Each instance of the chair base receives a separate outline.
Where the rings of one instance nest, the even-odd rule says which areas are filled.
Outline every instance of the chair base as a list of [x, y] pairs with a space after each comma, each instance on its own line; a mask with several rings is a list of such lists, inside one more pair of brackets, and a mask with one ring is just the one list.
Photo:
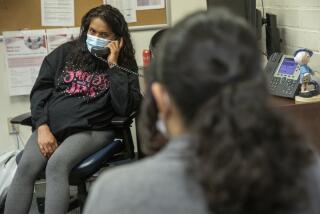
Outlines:
[[[71, 196], [70, 199], [69, 203], [68, 212], [69, 212], [75, 209], [80, 208], [80, 212], [82, 212], [84, 207], [84, 205], [86, 198], [87, 195], [86, 184], [81, 185], [77, 186], [78, 190], [76, 195]], [[41, 196], [36, 196], [36, 202], [39, 214], [40, 213], [44, 213], [45, 209], [45, 197]]]
[[[71, 197], [69, 205], [68, 212], [69, 212], [73, 210], [80, 207], [80, 212], [84, 211], [83, 210], [84, 200], [83, 202], [77, 198], [75, 197]], [[45, 208], [45, 198], [43, 197], [37, 197], [36, 200], [38, 211], [40, 214], [44, 214]]]

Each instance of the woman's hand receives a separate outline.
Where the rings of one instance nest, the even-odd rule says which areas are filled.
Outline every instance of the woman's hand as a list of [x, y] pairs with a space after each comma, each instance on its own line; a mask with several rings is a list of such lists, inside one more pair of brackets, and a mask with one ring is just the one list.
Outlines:
[[108, 57], [108, 61], [109, 65], [112, 64], [116, 64], [118, 63], [118, 59], [120, 52], [120, 51], [123, 46], [123, 38], [121, 38], [119, 42], [118, 40], [110, 42], [107, 46], [110, 50], [110, 53]]
[[55, 138], [47, 124], [42, 124], [44, 125], [39, 126], [37, 130], [38, 130], [38, 143], [41, 153], [45, 156], [49, 158], [54, 152], [57, 149], [58, 145]]

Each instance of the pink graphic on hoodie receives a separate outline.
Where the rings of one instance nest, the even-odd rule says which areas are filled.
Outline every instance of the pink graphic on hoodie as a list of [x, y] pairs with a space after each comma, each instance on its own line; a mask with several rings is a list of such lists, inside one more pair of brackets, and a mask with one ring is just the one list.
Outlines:
[[63, 82], [67, 85], [67, 89], [65, 91], [67, 94], [72, 95], [79, 95], [93, 97], [97, 96], [100, 92], [104, 91], [109, 88], [109, 81], [106, 77], [105, 74], [94, 74], [90, 73], [80, 70], [68, 70], [64, 72], [63, 73]]

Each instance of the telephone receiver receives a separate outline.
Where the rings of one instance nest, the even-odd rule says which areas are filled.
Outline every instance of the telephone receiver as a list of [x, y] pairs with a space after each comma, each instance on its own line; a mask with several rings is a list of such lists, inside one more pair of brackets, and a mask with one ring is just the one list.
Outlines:
[[[110, 53], [110, 49], [106, 47], [93, 46], [91, 50], [92, 54], [98, 57], [107, 57]], [[120, 38], [115, 39], [120, 42]]]
[[98, 57], [105, 57], [109, 55], [110, 53], [110, 49], [106, 47], [103, 47], [93, 46], [91, 50], [92, 54]]
[[[107, 57], [110, 53], [110, 49], [108, 47], [104, 47], [94, 46], [91, 49], [91, 53], [99, 59], [107, 63], [109, 62], [106, 59], [106, 55]], [[131, 70], [121, 66], [117, 65], [116, 66], [123, 71], [127, 72], [127, 73], [135, 75], [141, 77], [143, 77], [144, 76], [136, 72], [131, 71]]]

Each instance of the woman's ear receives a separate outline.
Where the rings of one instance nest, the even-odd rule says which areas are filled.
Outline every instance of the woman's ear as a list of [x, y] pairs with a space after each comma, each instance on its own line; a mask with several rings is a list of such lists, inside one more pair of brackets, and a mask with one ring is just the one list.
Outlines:
[[159, 83], [156, 82], [151, 85], [151, 91], [154, 97], [156, 104], [157, 107], [159, 111], [159, 114], [164, 117], [167, 117], [171, 110], [171, 102], [167, 90]]

